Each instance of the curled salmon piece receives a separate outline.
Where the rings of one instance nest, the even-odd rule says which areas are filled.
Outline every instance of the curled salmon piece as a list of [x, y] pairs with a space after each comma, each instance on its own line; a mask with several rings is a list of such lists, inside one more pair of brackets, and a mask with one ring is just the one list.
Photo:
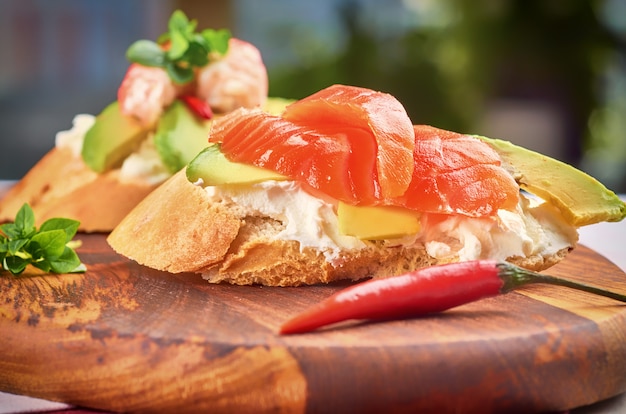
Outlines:
[[231, 37], [226, 55], [213, 61], [198, 71], [197, 80], [196, 95], [205, 101], [217, 112], [225, 113], [230, 112], [240, 107], [250, 108], [262, 106], [267, 99], [268, 89], [268, 75], [260, 52], [253, 44]]
[[359, 129], [370, 134], [371, 144], [357, 143], [352, 147], [358, 150], [358, 145], [374, 145], [376, 149], [376, 184], [380, 193], [375, 197], [384, 200], [401, 196], [406, 192], [413, 174], [413, 159], [414, 137], [413, 125], [403, 105], [392, 95], [365, 88], [342, 85], [332, 85], [287, 107], [283, 114], [284, 118], [296, 123], [310, 126], [321, 125], [334, 125], [337, 129], [346, 128]]
[[310, 187], [335, 199], [355, 205], [369, 205], [384, 204], [393, 197], [404, 194], [412, 178], [414, 135], [413, 126], [402, 105], [391, 95], [363, 88], [343, 85], [334, 85], [288, 106], [280, 117], [267, 115], [259, 111], [253, 112], [239, 111], [215, 122], [209, 138], [211, 142], [222, 142], [222, 150], [229, 159], [273, 170], [304, 183]]

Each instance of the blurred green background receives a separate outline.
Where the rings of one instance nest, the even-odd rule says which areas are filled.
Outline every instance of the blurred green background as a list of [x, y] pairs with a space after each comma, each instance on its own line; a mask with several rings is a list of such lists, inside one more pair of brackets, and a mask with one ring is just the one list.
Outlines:
[[123, 54], [132, 41], [141, 38], [155, 39], [164, 30], [171, 11], [180, 7], [202, 27], [228, 27], [234, 35], [254, 43], [261, 50], [270, 76], [270, 95], [299, 98], [335, 83], [358, 85], [392, 93], [404, 104], [414, 123], [430, 124], [447, 129], [504, 138], [558, 158], [588, 171], [616, 191], [626, 192], [626, 0], [537, 0], [314, 0], [158, 0], [1, 0], [0, 11], [0, 179], [18, 179], [54, 144], [54, 132], [69, 128], [74, 113], [97, 113], [113, 99], [128, 64]]

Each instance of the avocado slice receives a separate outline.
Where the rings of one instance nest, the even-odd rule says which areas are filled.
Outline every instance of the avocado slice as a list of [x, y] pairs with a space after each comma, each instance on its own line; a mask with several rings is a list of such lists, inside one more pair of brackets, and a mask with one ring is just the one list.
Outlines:
[[209, 145], [208, 140], [208, 135], [212, 121], [202, 120], [193, 114], [189, 108], [180, 100], [175, 100], [165, 111], [159, 120], [154, 138], [155, 145], [160, 156], [165, 166], [171, 173], [175, 173], [183, 168], [201, 151]]
[[200, 152], [187, 166], [186, 173], [188, 180], [193, 183], [202, 180], [203, 186], [212, 186], [234, 184], [252, 184], [268, 180], [287, 180], [285, 176], [270, 170], [246, 164], [233, 162], [227, 159], [225, 155], [220, 151], [220, 144], [213, 144]]
[[503, 166], [509, 170], [521, 188], [541, 198], [555, 207], [561, 212], [568, 223], [576, 227], [583, 226], [605, 221], [613, 222], [620, 221], [626, 217], [626, 204], [614, 193], [594, 178], [568, 164], [503, 140], [489, 138], [480, 136], [475, 136], [491, 146], [500, 156], [503, 162]]
[[134, 118], [121, 113], [118, 102], [116, 101], [107, 106], [96, 118], [94, 125], [88, 130], [85, 136], [82, 149], [82, 157], [86, 165], [98, 174], [120, 166], [125, 158], [132, 153], [147, 136], [149, 129]]
[[404, 208], [392, 206], [353, 206], [339, 201], [337, 213], [338, 217], [338, 225], [340, 233], [358, 238], [364, 240], [375, 240], [392, 239], [418, 233], [421, 227], [420, 220], [420, 215], [416, 212]]

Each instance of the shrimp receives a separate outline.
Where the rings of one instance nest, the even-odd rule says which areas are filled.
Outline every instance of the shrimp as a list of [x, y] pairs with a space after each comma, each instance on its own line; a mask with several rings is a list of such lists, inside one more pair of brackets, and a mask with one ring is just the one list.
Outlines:
[[221, 58], [200, 69], [197, 75], [197, 86], [196, 95], [207, 102], [216, 112], [230, 112], [240, 107], [251, 108], [261, 106], [267, 98], [268, 88], [268, 75], [259, 50], [253, 45], [240, 39], [233, 38], [229, 39], [229, 48], [227, 54]]
[[173, 103], [176, 98], [181, 92], [181, 87], [174, 84], [164, 69], [157, 67], [149, 67], [134, 63], [135, 64], [131, 64], [118, 90], [118, 99], [122, 113], [126, 115], [133, 116], [140, 120], [144, 125], [154, 125], [166, 108]]
[[250, 43], [238, 39], [230, 38], [227, 55], [218, 58], [197, 71], [195, 81], [185, 85], [175, 84], [164, 69], [159, 67], [148, 67], [133, 62], [129, 68], [118, 90], [118, 99], [122, 113], [138, 118], [144, 125], [153, 126], [167, 107], [182, 95], [194, 95], [204, 101], [216, 112], [230, 112], [240, 107], [258, 107], [266, 102], [268, 90], [268, 78], [266, 69], [258, 49]]

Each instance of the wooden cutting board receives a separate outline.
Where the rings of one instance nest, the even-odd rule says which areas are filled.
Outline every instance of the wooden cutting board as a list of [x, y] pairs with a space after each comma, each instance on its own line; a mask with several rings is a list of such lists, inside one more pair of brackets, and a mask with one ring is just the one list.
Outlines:
[[[563, 288], [536, 285], [515, 293], [470, 304], [435, 316], [380, 323], [354, 323], [305, 335], [280, 336], [275, 333], [281, 322], [346, 285], [342, 284], [294, 288], [210, 285], [194, 274], [173, 275], [144, 268], [113, 253], [102, 235], [78, 235], [83, 244], [78, 253], [89, 268], [86, 274], [0, 276], [0, 390], [105, 410], [185, 412], [429, 412], [515, 412], [558, 411], [593, 403], [626, 391], [626, 306], [615, 301]], [[560, 264], [549, 270], [551, 274], [564, 276], [626, 293], [626, 274], [593, 251], [581, 246]]]

